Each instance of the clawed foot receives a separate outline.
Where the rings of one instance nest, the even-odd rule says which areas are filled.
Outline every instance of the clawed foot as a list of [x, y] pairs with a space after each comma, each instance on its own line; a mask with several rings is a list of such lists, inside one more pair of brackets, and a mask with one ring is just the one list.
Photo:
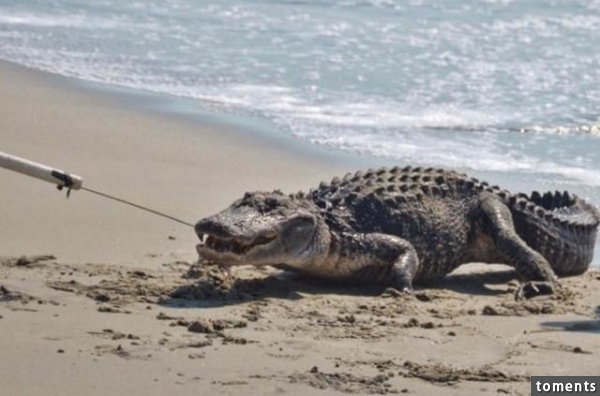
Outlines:
[[412, 295], [412, 291], [411, 289], [407, 289], [399, 290], [394, 287], [387, 287], [381, 294], [382, 296], [401, 297], [408, 296]]
[[413, 295], [413, 289], [409, 287], [405, 287], [401, 289], [399, 289], [395, 287], [388, 287], [383, 291], [382, 295], [385, 295], [394, 297], [398, 297], [409, 296]]
[[522, 284], [517, 290], [515, 294], [515, 300], [522, 300], [544, 295], [550, 295], [554, 294], [558, 286], [558, 285], [552, 282], [544, 281], [529, 281]]

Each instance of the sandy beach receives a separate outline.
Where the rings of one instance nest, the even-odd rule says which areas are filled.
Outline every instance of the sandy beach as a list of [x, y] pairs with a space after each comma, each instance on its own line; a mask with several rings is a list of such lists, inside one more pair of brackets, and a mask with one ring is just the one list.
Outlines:
[[[559, 295], [515, 303], [516, 275], [505, 266], [468, 265], [435, 287], [418, 289], [413, 297], [382, 294], [382, 289], [336, 287], [266, 269], [238, 268], [230, 275], [194, 264], [196, 236], [190, 228], [81, 191], [72, 193], [69, 199], [48, 184], [0, 169], [0, 382], [2, 395], [157, 395], [240, 394], [289, 395], [393, 394], [470, 395], [490, 394], [529, 395], [530, 375], [598, 375], [600, 356], [598, 305], [600, 298], [600, 271], [562, 281], [566, 287]], [[290, 149], [259, 134], [200, 122], [194, 118], [149, 111], [127, 95], [88, 89], [70, 80], [0, 62], [0, 150], [80, 174], [86, 186], [159, 210], [192, 223], [224, 207], [247, 191], [280, 189], [288, 193], [306, 189], [336, 175], [357, 169], [360, 162]]]

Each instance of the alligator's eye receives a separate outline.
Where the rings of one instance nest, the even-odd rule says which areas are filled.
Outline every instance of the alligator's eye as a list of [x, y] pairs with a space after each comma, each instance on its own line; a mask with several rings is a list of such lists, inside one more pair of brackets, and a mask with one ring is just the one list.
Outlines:
[[290, 232], [293, 233], [299, 234], [303, 232], [309, 228], [310, 224], [306, 223], [304, 224], [299, 224], [292, 227], [291, 226]]
[[303, 219], [299, 220], [285, 229], [284, 232], [287, 236], [301, 236], [311, 232], [313, 228], [313, 222], [309, 219]]

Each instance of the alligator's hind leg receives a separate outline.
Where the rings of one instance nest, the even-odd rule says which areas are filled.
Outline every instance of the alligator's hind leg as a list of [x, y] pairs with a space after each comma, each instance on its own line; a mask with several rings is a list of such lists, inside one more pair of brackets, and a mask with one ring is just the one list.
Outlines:
[[408, 241], [393, 235], [374, 233], [369, 234], [342, 234], [340, 239], [339, 266], [344, 266], [351, 269], [350, 278], [357, 283], [367, 284], [372, 283], [386, 284], [400, 291], [407, 292], [412, 291], [412, 283], [419, 266], [419, 260], [415, 249]]
[[482, 222], [483, 229], [492, 239], [498, 254], [506, 264], [513, 266], [526, 282], [518, 289], [516, 299], [535, 297], [536, 295], [553, 294], [559, 282], [550, 265], [544, 257], [526, 244], [515, 231], [512, 215], [508, 207], [494, 196], [490, 194], [482, 198], [481, 208], [483, 213]]

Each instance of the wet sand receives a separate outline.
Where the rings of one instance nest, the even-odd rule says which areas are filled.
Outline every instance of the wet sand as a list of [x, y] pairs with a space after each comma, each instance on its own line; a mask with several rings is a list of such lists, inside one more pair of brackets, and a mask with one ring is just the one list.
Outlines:
[[[516, 303], [512, 297], [517, 284], [514, 273], [504, 266], [469, 265], [436, 286], [417, 290], [413, 297], [385, 294], [381, 288], [344, 288], [267, 269], [239, 268], [230, 275], [194, 263], [196, 236], [189, 228], [83, 192], [73, 192], [68, 200], [48, 184], [0, 169], [0, 351], [0, 382], [7, 395], [195, 394], [443, 394], [529, 394], [529, 375], [596, 375], [600, 360], [600, 323], [597, 318], [600, 284], [600, 272], [564, 280], [565, 288], [559, 295]], [[358, 167], [344, 159], [290, 150], [259, 135], [202, 123], [194, 119], [146, 111], [128, 97], [85, 89], [71, 81], [0, 62], [0, 149], [82, 175], [87, 186], [138, 202], [191, 222], [222, 208], [248, 190], [275, 189], [294, 192]]]

